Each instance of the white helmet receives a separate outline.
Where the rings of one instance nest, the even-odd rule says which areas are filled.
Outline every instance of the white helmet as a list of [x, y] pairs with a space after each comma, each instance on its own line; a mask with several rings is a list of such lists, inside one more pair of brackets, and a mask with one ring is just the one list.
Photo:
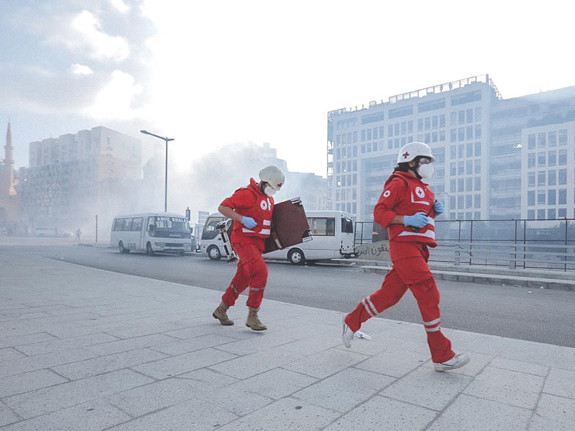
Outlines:
[[273, 189], [278, 190], [281, 188], [285, 180], [284, 174], [282, 172], [279, 168], [273, 165], [271, 165], [262, 169], [259, 173], [260, 180], [269, 184]]
[[426, 144], [421, 142], [410, 142], [402, 147], [399, 152], [397, 159], [397, 163], [404, 163], [413, 161], [416, 157], [421, 156], [430, 158], [433, 163], [435, 160], [430, 147]]

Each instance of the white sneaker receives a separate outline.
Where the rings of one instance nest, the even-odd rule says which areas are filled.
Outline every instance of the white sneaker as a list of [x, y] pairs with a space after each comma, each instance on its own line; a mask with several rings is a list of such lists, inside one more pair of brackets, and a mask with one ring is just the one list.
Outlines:
[[345, 322], [345, 318], [344, 316], [343, 324], [343, 328], [342, 339], [343, 343], [346, 348], [351, 348], [351, 342], [353, 338], [354, 334], [354, 332], [349, 328]]
[[434, 367], [435, 371], [440, 372], [452, 370], [463, 367], [470, 361], [470, 357], [464, 353], [459, 353], [461, 354], [456, 354], [453, 358], [445, 362], [441, 363], [434, 363]]

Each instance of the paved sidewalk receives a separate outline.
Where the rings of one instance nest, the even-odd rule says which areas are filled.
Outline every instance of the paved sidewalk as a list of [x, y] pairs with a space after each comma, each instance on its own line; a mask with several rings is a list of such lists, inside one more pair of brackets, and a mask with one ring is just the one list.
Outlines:
[[575, 349], [446, 329], [456, 350], [468, 352], [473, 359], [469, 365], [455, 372], [438, 373], [433, 371], [421, 325], [374, 318], [363, 326], [374, 340], [355, 340], [349, 351], [340, 342], [341, 313], [265, 300], [259, 317], [270, 328], [261, 334], [244, 327], [247, 310], [242, 299], [229, 315], [237, 321], [234, 327], [223, 327], [210, 316], [220, 297], [220, 292], [93, 269], [48, 259], [0, 256], [0, 430], [84, 431], [171, 430], [272, 430], [422, 430], [571, 431], [575, 429]]

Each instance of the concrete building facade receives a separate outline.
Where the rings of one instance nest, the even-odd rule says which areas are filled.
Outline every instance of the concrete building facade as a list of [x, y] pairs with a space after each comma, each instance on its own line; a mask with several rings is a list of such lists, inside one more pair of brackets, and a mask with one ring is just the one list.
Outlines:
[[94, 217], [98, 215], [102, 221], [112, 217], [119, 212], [129, 212], [136, 209], [140, 193], [142, 177], [142, 166], [141, 145], [140, 140], [100, 126], [92, 129], [30, 143], [29, 168], [25, 170], [25, 178], [21, 190], [24, 216], [28, 224], [34, 227], [52, 227], [68, 229], [84, 228], [93, 224]]
[[[391, 97], [387, 102], [370, 102], [369, 106], [358, 109], [342, 109], [328, 112], [327, 167], [331, 208], [349, 212], [359, 221], [372, 221], [373, 211], [387, 177], [393, 172], [401, 146], [411, 141], [421, 141], [430, 145], [436, 158], [435, 174], [430, 183], [438, 199], [445, 201], [447, 218], [454, 220], [504, 219], [524, 217], [538, 218], [542, 216], [573, 217], [573, 182], [573, 150], [569, 145], [570, 128], [563, 123], [575, 119], [575, 87], [505, 100], [487, 74], [450, 82]], [[528, 136], [546, 133], [546, 143], [551, 139], [559, 139], [559, 130], [567, 134], [566, 146], [561, 148], [561, 156], [567, 150], [566, 166], [560, 169], [547, 165], [548, 170], [556, 170], [557, 182], [561, 171], [564, 189], [557, 189], [556, 202], [561, 192], [561, 204], [553, 204], [548, 208], [539, 200], [541, 207], [528, 209], [533, 172], [529, 175], [526, 170], [530, 159]], [[550, 153], [545, 160], [553, 160], [554, 150], [559, 164], [559, 149], [545, 147]], [[547, 201], [553, 192], [547, 190]]]

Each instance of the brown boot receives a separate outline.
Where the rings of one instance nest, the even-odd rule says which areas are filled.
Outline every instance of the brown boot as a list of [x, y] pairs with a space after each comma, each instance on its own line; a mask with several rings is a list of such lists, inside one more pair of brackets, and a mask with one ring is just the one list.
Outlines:
[[257, 331], [262, 331], [267, 329], [267, 327], [263, 324], [261, 322], [258, 317], [259, 306], [258, 308], [251, 307], [247, 307], [249, 308], [248, 318], [247, 316], [246, 326], [250, 327], [252, 330]]
[[234, 322], [228, 318], [227, 314], [227, 310], [230, 308], [227, 306], [222, 302], [220, 304], [213, 313], [212, 316], [220, 321], [221, 325], [228, 326], [234, 325]]

